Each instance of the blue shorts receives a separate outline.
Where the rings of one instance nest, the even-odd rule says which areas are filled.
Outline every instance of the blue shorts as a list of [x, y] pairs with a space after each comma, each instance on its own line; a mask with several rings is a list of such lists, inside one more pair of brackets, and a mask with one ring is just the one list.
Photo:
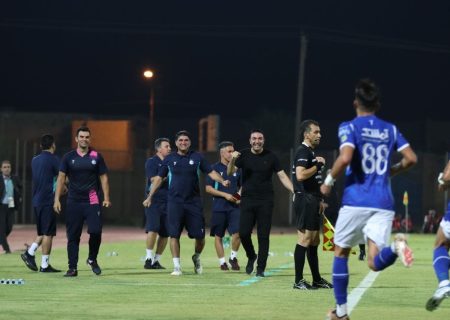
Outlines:
[[146, 222], [145, 229], [146, 233], [151, 232], [156, 232], [162, 237], [168, 237], [167, 224], [167, 205], [164, 201], [164, 203], [152, 203], [149, 208], [145, 208], [145, 212]]
[[200, 239], [205, 239], [205, 224], [202, 205], [200, 200], [186, 203], [178, 203], [168, 202], [167, 210], [168, 220], [168, 226], [169, 236], [173, 238], [179, 238], [182, 232], [183, 228], [186, 228], [189, 238]]
[[42, 206], [33, 207], [35, 215], [36, 221], [37, 236], [56, 236], [56, 214], [53, 209], [53, 205], [44, 205]]
[[87, 227], [87, 232], [90, 234], [101, 234], [102, 230], [102, 225], [100, 205], [98, 204], [67, 202], [66, 211], [66, 228], [67, 236], [68, 240], [74, 239], [79, 240], [82, 232], [84, 221], [86, 221]]
[[221, 238], [225, 235], [225, 230], [228, 230], [229, 234], [231, 235], [239, 231], [240, 213], [240, 208], [235, 208], [225, 211], [213, 211], [211, 221], [211, 227], [210, 236], [217, 236]]

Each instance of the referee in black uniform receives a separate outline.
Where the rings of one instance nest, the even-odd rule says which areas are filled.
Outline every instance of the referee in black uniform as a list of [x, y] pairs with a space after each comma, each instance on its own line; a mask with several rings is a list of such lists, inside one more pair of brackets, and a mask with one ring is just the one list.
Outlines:
[[[332, 284], [322, 278], [319, 271], [318, 252], [318, 247], [320, 243], [320, 237], [321, 215], [324, 209], [320, 188], [322, 181], [322, 169], [325, 164], [325, 159], [322, 157], [316, 157], [313, 150], [319, 145], [321, 136], [319, 123], [313, 120], [304, 120], [300, 126], [300, 130], [303, 141], [296, 154], [292, 172], [292, 179], [295, 193], [294, 208], [296, 216], [296, 223], [298, 238], [294, 254], [295, 268], [295, 278], [294, 289], [307, 290], [323, 288], [332, 288]], [[303, 272], [305, 261], [305, 255], [306, 255], [311, 271], [313, 279], [312, 285], [307, 282], [303, 277]]]

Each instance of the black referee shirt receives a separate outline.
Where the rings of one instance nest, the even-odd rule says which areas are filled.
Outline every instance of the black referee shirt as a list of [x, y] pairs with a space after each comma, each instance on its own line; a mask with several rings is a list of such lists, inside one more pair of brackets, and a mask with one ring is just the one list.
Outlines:
[[316, 172], [313, 176], [303, 181], [298, 181], [296, 177], [296, 168], [299, 166], [309, 169], [317, 164], [317, 161], [314, 152], [312, 148], [303, 143], [302, 143], [298, 149], [295, 157], [294, 162], [292, 173], [292, 180], [294, 187], [294, 192], [305, 192], [314, 194], [320, 196], [320, 186], [322, 183], [322, 176], [321, 171]]

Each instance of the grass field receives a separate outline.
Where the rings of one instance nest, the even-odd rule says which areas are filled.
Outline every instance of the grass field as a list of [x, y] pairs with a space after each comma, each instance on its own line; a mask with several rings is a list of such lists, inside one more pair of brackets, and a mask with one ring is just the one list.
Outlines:
[[[8, 255], [0, 255], [0, 278], [24, 278], [26, 285], [0, 285], [0, 319], [199, 319], [324, 319], [326, 312], [334, 303], [332, 290], [300, 291], [292, 289], [294, 272], [292, 252], [296, 241], [296, 235], [272, 235], [269, 261], [265, 278], [255, 278], [242, 272], [224, 272], [219, 270], [212, 239], [208, 239], [202, 258], [204, 272], [201, 276], [194, 273], [191, 258], [194, 242], [183, 236], [181, 253], [183, 272], [181, 277], [170, 276], [172, 265], [169, 250], [165, 254], [161, 262], [168, 270], [143, 270], [144, 241], [134, 241], [102, 244], [98, 261], [104, 272], [96, 277], [85, 264], [79, 263], [79, 277], [67, 279], [60, 274], [42, 274], [28, 270], [23, 263], [18, 252]], [[410, 242], [414, 250], [416, 260], [412, 269], [405, 269], [399, 262], [379, 275], [372, 286], [366, 291], [351, 314], [352, 319], [390, 320], [415, 319], [439, 319], [448, 318], [450, 311], [450, 301], [444, 301], [439, 309], [431, 313], [424, 310], [425, 303], [434, 291], [437, 283], [431, 264], [432, 248], [434, 237], [426, 235], [411, 235]], [[356, 255], [350, 258], [350, 285], [349, 292], [359, 284], [369, 271], [365, 262], [358, 261]], [[332, 253], [320, 252], [320, 259], [322, 276], [331, 281]], [[61, 248], [53, 251], [51, 260], [52, 266], [66, 270], [66, 251]], [[87, 254], [87, 245], [82, 245], [80, 252], [80, 262], [84, 262]], [[239, 256], [242, 267], [247, 262], [242, 248]], [[310, 280], [309, 266], [305, 264], [306, 279]], [[107, 256], [112, 251], [118, 252], [118, 256]], [[41, 259], [38, 253], [37, 262]]]

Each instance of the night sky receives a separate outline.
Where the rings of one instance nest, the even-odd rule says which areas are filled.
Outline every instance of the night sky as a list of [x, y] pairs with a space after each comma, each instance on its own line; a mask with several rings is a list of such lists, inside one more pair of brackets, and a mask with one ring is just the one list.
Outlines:
[[308, 37], [303, 118], [346, 120], [354, 115], [351, 105], [355, 81], [362, 77], [371, 77], [380, 85], [383, 97], [381, 115], [392, 120], [433, 119], [450, 120], [450, 1], [383, 1], [379, 2], [345, 1], [298, 1], [292, 6], [279, 1], [272, 7], [259, 2], [248, 4], [226, 1], [184, 1], [178, 2], [158, 1], [109, 1], [101, 4], [96, 1], [31, 1], [29, 6], [11, 1], [0, 6], [0, 33], [2, 41], [0, 53], [1, 86], [0, 91], [0, 109], [21, 111], [58, 112], [85, 112], [107, 114], [115, 116], [144, 115], [148, 112], [149, 84], [141, 76], [145, 66], [153, 69], [157, 116], [202, 116], [215, 113], [225, 116], [250, 118], [263, 109], [295, 115], [300, 44], [300, 33], [304, 32]]

